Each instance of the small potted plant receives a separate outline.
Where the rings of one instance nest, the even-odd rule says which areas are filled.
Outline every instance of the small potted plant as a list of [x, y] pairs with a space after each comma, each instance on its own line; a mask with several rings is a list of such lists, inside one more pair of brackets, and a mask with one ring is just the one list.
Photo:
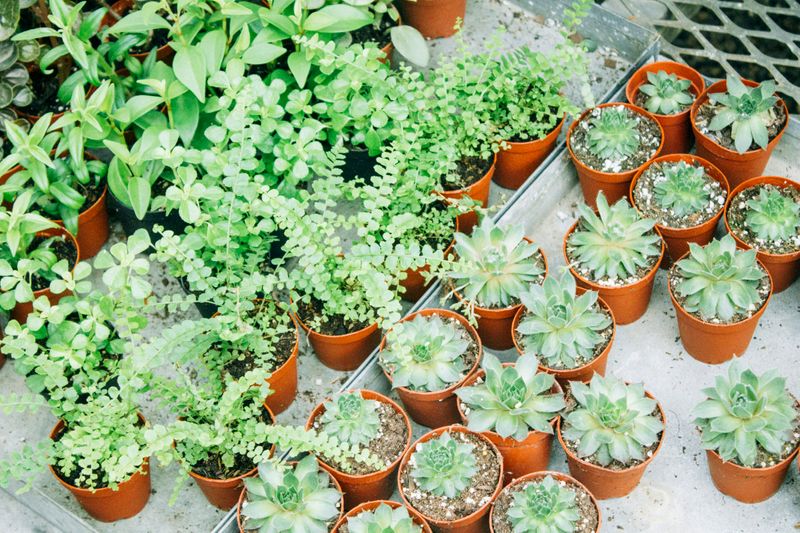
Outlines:
[[540, 248], [524, 236], [524, 230], [520, 225], [497, 226], [487, 216], [470, 236], [458, 232], [455, 237], [456, 243], [454, 249], [456, 258], [453, 263], [444, 266], [450, 269], [445, 275], [451, 284], [458, 308], [464, 309], [467, 316], [476, 320], [478, 333], [486, 347], [499, 350], [512, 348], [511, 322], [521, 305], [520, 294], [531, 284], [540, 284], [544, 281], [547, 270], [546, 258]]
[[774, 293], [781, 292], [790, 286], [800, 274], [800, 183], [784, 178], [773, 176], [764, 176], [745, 181], [733, 190], [726, 205], [724, 219], [727, 230], [734, 237], [739, 247], [756, 249], [758, 258], [770, 273], [772, 280]]
[[579, 287], [596, 291], [612, 312], [617, 325], [628, 324], [638, 320], [648, 308], [655, 277], [664, 254], [664, 244], [652, 219], [642, 218], [624, 197], [610, 207], [602, 191], [597, 197], [597, 213], [584, 203], [577, 207], [581, 217], [570, 229], [564, 239], [564, 256]]
[[735, 241], [729, 234], [719, 240], [714, 240], [705, 247], [692, 243], [689, 253], [676, 263], [669, 273], [668, 286], [671, 298], [676, 311], [681, 339], [684, 347], [690, 355], [705, 363], [716, 364], [744, 354], [753, 336], [759, 320], [766, 309], [772, 290], [770, 278], [765, 268], [757, 260], [755, 250], [737, 250]]
[[320, 467], [313, 455], [309, 455], [295, 463], [285, 464], [272, 459], [258, 465], [258, 476], [245, 479], [245, 489], [241, 491], [237, 511], [237, 521], [240, 533], [316, 533], [330, 530], [342, 515], [344, 504], [342, 492], [336, 480]]
[[334, 528], [330, 533], [371, 533], [376, 531], [380, 532], [401, 533], [431, 533], [431, 528], [420, 514], [414, 510], [397, 502], [389, 500], [380, 500], [361, 504], [352, 509], [341, 518]]
[[385, 396], [369, 390], [360, 390], [342, 393], [319, 404], [312, 412], [306, 424], [306, 429], [313, 429], [324, 435], [336, 436], [342, 443], [361, 447], [374, 455], [380, 460], [376, 465], [352, 461], [340, 462], [321, 454], [317, 454], [321, 464], [339, 483], [345, 495], [345, 508], [350, 509], [365, 502], [390, 498], [394, 489], [394, 475], [401, 458], [411, 442], [411, 425], [405, 412], [394, 402]]
[[554, 429], [560, 411], [566, 407], [562, 390], [552, 375], [538, 372], [538, 361], [534, 355], [523, 355], [514, 363], [501, 364], [495, 356], [488, 353], [483, 358], [482, 369], [468, 379], [464, 386], [456, 391], [460, 413], [468, 428], [485, 436], [495, 445], [503, 456], [506, 482], [529, 473], [546, 469], [549, 461]]
[[711, 478], [718, 490], [744, 503], [753, 503], [766, 500], [778, 491], [798, 450], [800, 442], [800, 406], [786, 389], [785, 379], [774, 370], [758, 375], [735, 361], [729, 365], [727, 376], [717, 376], [715, 386], [703, 389], [706, 399], [698, 404], [692, 412], [701, 435], [701, 444], [706, 451]]
[[553, 533], [595, 533], [600, 530], [601, 520], [600, 509], [594, 497], [583, 485], [573, 478], [560, 472], [540, 471], [520, 477], [504, 488], [493, 505], [490, 517], [490, 532], [495, 533], [532, 532], [547, 531]]
[[431, 39], [451, 36], [458, 31], [465, 16], [466, 6], [466, 0], [401, 0], [400, 8], [404, 21], [418, 30], [426, 39]]
[[630, 190], [630, 202], [643, 216], [657, 221], [656, 227], [664, 239], [668, 254], [662, 264], [664, 268], [684, 255], [689, 250], [689, 243], [706, 244], [711, 240], [718, 223], [723, 213], [729, 190], [727, 180], [721, 171], [708, 162], [694, 155], [682, 154], [672, 154], [656, 158], [634, 176]]
[[705, 80], [696, 70], [684, 64], [671, 61], [658, 61], [641, 66], [629, 79], [626, 86], [626, 95], [628, 102], [650, 112], [662, 126], [665, 138], [661, 154], [683, 154], [689, 151], [694, 141], [690, 120], [691, 106], [697, 96], [705, 90]]
[[711, 84], [695, 101], [691, 110], [691, 122], [697, 146], [697, 155], [709, 161], [724, 173], [731, 186], [735, 188], [745, 180], [761, 175], [774, 149], [788, 126], [788, 110], [784, 101], [775, 95], [776, 84], [771, 79], [760, 84], [729, 75], [727, 79]]
[[663, 411], [656, 401], [640, 384], [628, 384], [614, 377], [595, 375], [589, 383], [573, 382], [570, 393], [574, 401], [571, 408], [564, 413], [557, 427], [559, 440], [566, 454], [571, 475], [586, 486], [597, 499], [605, 499], [626, 496], [638, 485], [647, 467], [661, 447], [666, 420]]
[[503, 487], [503, 458], [495, 446], [485, 437], [461, 426], [456, 425], [437, 429], [424, 435], [412, 445], [403, 458], [398, 475], [399, 493], [405, 504], [420, 513], [437, 531], [459, 533], [482, 533], [488, 529], [488, 519], [491, 503]]
[[634, 105], [622, 103], [608, 103], [586, 110], [570, 127], [567, 134], [567, 147], [578, 174], [585, 201], [594, 209], [599, 192], [603, 192], [611, 203], [627, 196], [631, 179], [641, 167], [661, 153], [664, 140], [663, 129], [656, 119], [648, 112]]
[[458, 422], [459, 416], [455, 391], [478, 368], [482, 355], [482, 345], [477, 333], [464, 317], [451, 311], [442, 309], [425, 309], [409, 315], [388, 331], [380, 346], [379, 363], [412, 419], [419, 424], [434, 428]]
[[604, 374], [615, 333], [614, 317], [607, 305], [599, 298], [597, 291], [579, 289], [574, 278], [565, 267], [558, 277], [548, 277], [541, 286], [533, 285], [521, 295], [523, 306], [516, 314], [512, 327], [515, 345], [520, 355], [531, 354], [539, 358], [539, 369], [553, 375], [563, 386], [569, 381], [589, 381], [595, 373]]

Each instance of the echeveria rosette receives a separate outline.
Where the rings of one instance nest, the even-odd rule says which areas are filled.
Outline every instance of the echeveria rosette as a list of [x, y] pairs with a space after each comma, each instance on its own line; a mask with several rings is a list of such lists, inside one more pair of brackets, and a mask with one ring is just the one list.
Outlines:
[[785, 240], [797, 237], [800, 226], [800, 204], [787, 195], [782, 194], [780, 190], [761, 188], [758, 196], [747, 201], [747, 213], [745, 221], [746, 226], [761, 240]]
[[602, 159], [617, 160], [622, 160], [634, 154], [641, 144], [636, 122], [627, 108], [623, 106], [599, 107], [599, 116], [590, 115], [588, 132], [587, 137], [588, 149], [595, 156]]
[[320, 417], [321, 428], [325, 433], [336, 436], [340, 440], [356, 446], [368, 445], [378, 434], [380, 429], [380, 418], [378, 413], [379, 401], [365, 399], [357, 392], [346, 392], [324, 403], [325, 411]]
[[421, 490], [437, 496], [443, 496], [449, 498], [456, 498], [469, 486], [472, 479], [478, 471], [476, 458], [474, 454], [475, 445], [465, 442], [461, 442], [453, 438], [449, 432], [445, 432], [440, 435], [417, 445], [416, 450], [412, 455], [409, 462], [411, 466], [410, 474]]
[[658, 409], [656, 401], [647, 397], [642, 384], [627, 384], [617, 378], [595, 374], [588, 385], [580, 382], [572, 382], [572, 394], [578, 406], [564, 418], [562, 433], [564, 438], [575, 443], [578, 457], [583, 459], [590, 458], [601, 466], [607, 466], [614, 461], [627, 465], [633, 462], [646, 460], [645, 449], [657, 443], [664, 428], [664, 422], [652, 414]]
[[780, 455], [785, 444], [790, 441], [797, 417], [796, 403], [786, 389], [786, 380], [773, 370], [758, 375], [743, 366], [738, 360], [729, 365], [727, 376], [721, 375], [716, 377], [714, 386], [702, 390], [707, 399], [696, 405], [691, 414], [702, 433], [702, 445], [706, 449], [715, 451], [725, 461], [735, 461], [747, 467], [755, 466], [759, 446], [769, 454]]
[[556, 380], [551, 374], [537, 373], [538, 361], [534, 355], [525, 355], [516, 360], [515, 366], [503, 367], [497, 358], [491, 354], [484, 354], [482, 366], [485, 373], [483, 382], [459, 389], [456, 393], [465, 406], [469, 408], [467, 416], [469, 429], [478, 433], [492, 431], [504, 438], [511, 438], [522, 442], [532, 430], [552, 435], [553, 431], [550, 421], [566, 406], [563, 393], [550, 393]]
[[765, 81], [756, 87], [748, 87], [736, 76], [728, 75], [726, 82], [727, 92], [709, 93], [709, 100], [719, 106], [714, 117], [708, 125], [709, 130], [717, 132], [730, 126], [733, 140], [737, 152], [742, 153], [749, 151], [753, 142], [762, 149], [766, 148], [769, 142], [769, 134], [767, 126], [775, 117], [774, 107], [777, 101], [775, 94], [776, 86], [775, 82], [771, 80]]
[[709, 204], [710, 192], [706, 187], [705, 170], [702, 166], [691, 165], [683, 161], [662, 166], [664, 179], [654, 183], [654, 196], [657, 203], [662, 209], [671, 210], [677, 217], [682, 217], [699, 212]]
[[350, 533], [422, 533], [422, 527], [416, 524], [405, 506], [400, 506], [393, 509], [387, 503], [382, 503], [373, 510], [361, 512], [347, 519], [347, 526]]
[[514, 493], [514, 498], [506, 513], [514, 533], [573, 533], [580, 514], [575, 492], [563, 486], [552, 476], [548, 475], [539, 480], [529, 483], [521, 490]]
[[669, 115], [681, 112], [693, 103], [694, 98], [689, 89], [692, 83], [688, 80], [679, 78], [674, 74], [662, 70], [657, 72], [647, 72], [647, 82], [639, 87], [639, 91], [646, 96], [644, 106], [647, 111], [658, 114]]
[[524, 351], [538, 356], [546, 367], [553, 369], [569, 369], [576, 368], [593, 359], [597, 348], [603, 340], [601, 333], [613, 323], [610, 316], [598, 309], [598, 294], [594, 291], [587, 291], [576, 297], [576, 281], [565, 268], [558, 277], [553, 276], [547, 277], [541, 286], [533, 285], [520, 297], [525, 309], [516, 330]]
[[760, 284], [766, 273], [758, 266], [755, 249], [738, 250], [733, 236], [727, 235], [721, 239], [715, 240], [703, 247], [695, 243], [690, 243], [690, 251], [688, 256], [678, 262], [675, 267], [679, 280], [675, 287], [676, 293], [685, 299], [680, 303], [686, 311], [697, 314], [705, 321], [716, 319], [727, 321], [737, 315], [756, 311], [761, 298], [758, 291]]

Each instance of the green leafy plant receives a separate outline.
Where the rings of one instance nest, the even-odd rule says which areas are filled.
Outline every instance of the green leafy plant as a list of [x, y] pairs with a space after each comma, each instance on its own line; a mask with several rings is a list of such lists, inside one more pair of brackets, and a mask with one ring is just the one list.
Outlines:
[[617, 160], [624, 159], [634, 154], [641, 144], [635, 118], [631, 114], [625, 107], [614, 107], [596, 108], [588, 115], [588, 133], [587, 138], [589, 151], [594, 155], [602, 159]]
[[352, 533], [422, 533], [422, 527], [416, 524], [405, 506], [400, 506], [394, 509], [385, 503], [382, 503], [373, 510], [361, 512], [347, 519], [347, 524], [348, 530]]
[[575, 492], [563, 486], [552, 476], [548, 475], [539, 480], [527, 483], [522, 490], [515, 492], [513, 500], [506, 513], [509, 521], [515, 533], [531, 532], [570, 533], [574, 531], [576, 523], [580, 517]]
[[705, 449], [716, 451], [724, 461], [732, 461], [748, 467], [769, 466], [765, 464], [756, 464], [759, 450], [778, 456], [784, 451], [784, 446], [791, 441], [798, 414], [795, 401], [786, 389], [786, 380], [774, 370], [757, 375], [736, 360], [728, 368], [727, 376], [717, 376], [714, 387], [702, 389], [707, 398], [694, 408], [692, 415], [702, 434], [702, 444]]
[[690, 243], [690, 252], [688, 256], [677, 263], [673, 272], [676, 293], [685, 299], [680, 303], [686, 311], [697, 314], [704, 320], [720, 320], [727, 321], [738, 315], [756, 311], [763, 298], [759, 293], [760, 282], [766, 277], [766, 272], [757, 264], [756, 249], [737, 250], [735, 239], [729, 234], [720, 239], [715, 240], [703, 247], [695, 243]]
[[550, 434], [554, 433], [550, 421], [566, 406], [562, 393], [550, 393], [556, 381], [552, 375], [538, 372], [538, 361], [534, 355], [524, 355], [517, 360], [514, 366], [503, 367], [495, 356], [487, 353], [483, 358], [482, 367], [485, 372], [485, 380], [469, 387], [463, 387], [455, 392], [465, 405], [469, 430], [477, 432], [492, 431], [504, 438], [512, 438], [518, 441], [523, 441], [531, 431], [535, 431]]
[[669, 115], [681, 112], [693, 103], [694, 97], [690, 91], [691, 81], [679, 78], [678, 76], [664, 71], [647, 72], [647, 83], [641, 85], [638, 90], [646, 96], [644, 107], [648, 112]]
[[745, 223], [755, 234], [760, 240], [781, 240], [790, 239], [796, 236], [800, 227], [800, 204], [778, 190], [767, 190], [763, 187], [759, 192], [758, 196], [747, 201], [747, 214]]
[[775, 112], [774, 107], [778, 100], [775, 94], [776, 85], [774, 81], [768, 80], [755, 87], [749, 88], [736, 76], [727, 75], [727, 91], [709, 94], [710, 101], [718, 106], [713, 119], [708, 125], [708, 129], [715, 132], [719, 132], [729, 127], [737, 152], [743, 153], [751, 149], [753, 143], [765, 150], [769, 142], [769, 134], [767, 126], [775, 119]]
[[654, 183], [654, 196], [657, 203], [665, 210], [670, 209], [677, 217], [683, 217], [700, 211], [709, 203], [710, 193], [706, 187], [705, 170], [701, 165], [695, 166], [682, 161], [662, 167], [664, 179]]
[[377, 436], [380, 429], [380, 421], [378, 413], [378, 401], [365, 399], [357, 392], [343, 393], [332, 399], [325, 402], [324, 406], [325, 410], [320, 419], [322, 430], [328, 434], [335, 435], [342, 441], [355, 445], [366, 445]]
[[661, 253], [661, 238], [654, 230], [655, 220], [642, 218], [634, 208], [623, 198], [610, 207], [604, 195], [601, 191], [597, 196], [597, 214], [585, 204], [579, 205], [580, 218], [577, 228], [568, 236], [567, 243], [569, 255], [572, 261], [579, 269], [588, 271], [595, 280], [626, 278], [637, 275], [639, 269], [649, 269], [653, 264], [653, 257], [659, 257]]
[[517, 326], [517, 333], [526, 352], [538, 356], [549, 369], [569, 369], [578, 367], [594, 358], [598, 347], [603, 341], [602, 332], [613, 324], [609, 315], [601, 311], [598, 301], [598, 294], [594, 291], [587, 291], [576, 297], [576, 281], [565, 268], [558, 277], [548, 276], [541, 286], [531, 285], [526, 292], [521, 293], [521, 300], [526, 310]]
[[474, 445], [464, 442], [460, 442], [454, 439], [449, 432], [445, 432], [440, 435], [418, 445], [411, 457], [412, 466], [410, 474], [420, 489], [435, 495], [454, 498], [469, 486], [472, 478], [477, 472], [477, 460], [474, 455]]
[[644, 388], [639, 384], [629, 385], [618, 379], [595, 374], [588, 385], [580, 382], [572, 382], [571, 392], [577, 404], [576, 408], [567, 414], [562, 427], [564, 438], [575, 443], [577, 455], [605, 467], [615, 461], [629, 467], [633, 462], [646, 460], [645, 449], [657, 443], [664, 428], [664, 422], [653, 414], [657, 409], [656, 401], [645, 396]]

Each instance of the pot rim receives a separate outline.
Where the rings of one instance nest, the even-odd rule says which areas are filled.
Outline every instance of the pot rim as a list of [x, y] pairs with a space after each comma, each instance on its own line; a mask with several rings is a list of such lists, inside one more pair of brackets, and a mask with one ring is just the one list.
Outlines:
[[[671, 74], [675, 74], [678, 78], [689, 81], [693, 90], [693, 104], [706, 89], [705, 81], [701, 74], [695, 69], [687, 64], [669, 60], [662, 60], [645, 64], [635, 71], [633, 75], [628, 79], [626, 86], [626, 97], [629, 103], [633, 104], [640, 87], [647, 82], [647, 78], [646, 74], [651, 72], [655, 73], [661, 70]], [[651, 113], [654, 117], [666, 119], [677, 119], [684, 120], [691, 112], [691, 104], [682, 111], [672, 114]], [[688, 69], [696, 78], [692, 79], [678, 72], [684, 69]], [[645, 76], [639, 83], [634, 86], [633, 82], [635, 78], [641, 71]]]
[[793, 461], [800, 451], [800, 444], [798, 444], [788, 456], [774, 465], [762, 468], [756, 467], [747, 467], [737, 464], [732, 461], [724, 461], [716, 450], [702, 448], [709, 455], [715, 456], [726, 468], [730, 468], [745, 475], [750, 472], [754, 472], [770, 474], [775, 470], [779, 470], [786, 467]]
[[[544, 136], [538, 139], [523, 141], [516, 141], [504, 140], [503, 142], [507, 144], [512, 148], [523, 148], [531, 146], [535, 144], [544, 143], [554, 134], [559, 133], [565, 122], [567, 115], [565, 111], [554, 127]], [[498, 153], [503, 152], [502, 148]]]
[[414, 522], [420, 527], [424, 533], [431, 533], [430, 527], [421, 514], [403, 503], [392, 500], [377, 499], [361, 503], [346, 512], [334, 526], [330, 533], [338, 533], [341, 527], [346, 524], [349, 518], [353, 518], [365, 512], [373, 511], [384, 503], [394, 509], [402, 507], [406, 509]]
[[[290, 314], [296, 322], [309, 335], [313, 334], [327, 340], [332, 339], [339, 339], [340, 341], [347, 342], [353, 340], [354, 337], [366, 337], [378, 328], [377, 321], [356, 331], [340, 335], [329, 335], [318, 332], [303, 322], [298, 313], [294, 312], [290, 312]], [[292, 298], [290, 298], [290, 302], [292, 302]]]
[[[36, 233], [37, 236], [47, 237], [60, 236], [67, 238], [71, 241], [76, 251], [76, 259], [70, 270], [72, 274], [80, 261], [81, 261], [81, 250], [78, 244], [77, 238], [63, 226], [59, 226], [55, 228], [49, 228]], [[37, 290], [33, 292], [34, 296], [34, 300], [40, 296], [50, 293], [49, 286], [42, 289]], [[69, 296], [72, 292], [66, 291], [61, 295], [65, 296]]]
[[466, 186], [462, 188], [451, 190], [435, 189], [432, 194], [437, 194], [442, 197], [445, 201], [449, 199], [456, 199], [465, 196], [470, 196], [469, 193], [479, 183], [487, 178], [491, 181], [491, 176], [494, 172], [497, 162], [497, 152], [495, 152], [492, 157], [492, 164], [483, 176]]

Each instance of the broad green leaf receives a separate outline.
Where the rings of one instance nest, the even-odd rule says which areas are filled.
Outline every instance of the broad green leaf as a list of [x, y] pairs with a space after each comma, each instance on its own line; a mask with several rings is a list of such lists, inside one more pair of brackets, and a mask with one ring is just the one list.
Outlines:
[[206, 65], [204, 56], [202, 52], [196, 48], [190, 46], [179, 49], [176, 53], [173, 62], [173, 68], [177, 77], [197, 98], [201, 103], [205, 101], [206, 77]]

